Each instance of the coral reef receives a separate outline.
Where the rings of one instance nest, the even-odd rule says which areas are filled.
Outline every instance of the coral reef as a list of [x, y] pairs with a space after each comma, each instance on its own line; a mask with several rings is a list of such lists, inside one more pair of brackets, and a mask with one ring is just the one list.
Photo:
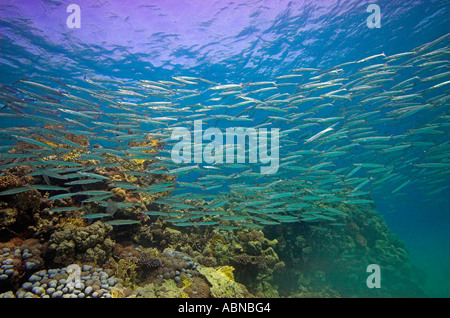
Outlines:
[[171, 280], [166, 280], [160, 283], [150, 283], [140, 287], [136, 289], [136, 293], [138, 297], [147, 298], [189, 298], [189, 295], [181, 288], [179, 288], [175, 282]]
[[233, 298], [231, 297], [246, 298], [251, 297], [251, 294], [247, 290], [245, 286], [234, 281], [233, 272], [234, 268], [227, 266], [215, 268], [207, 267], [201, 267], [199, 270], [200, 274], [203, 275], [211, 286], [210, 289], [211, 295], [216, 298]]
[[41, 269], [44, 265], [44, 260], [42, 256], [47, 244], [41, 244], [38, 240], [34, 239], [21, 240], [21, 239], [16, 238], [4, 243], [0, 243], [0, 292], [10, 289], [17, 289], [23, 277], [34, 271]]
[[27, 281], [23, 283], [21, 287], [14, 295], [18, 298], [107, 298], [116, 297], [120, 298], [130, 296], [132, 291], [122, 287], [121, 280], [111, 276], [109, 272], [100, 268], [96, 268], [89, 265], [78, 266], [78, 274], [75, 268], [75, 272], [66, 268], [60, 268], [44, 270], [39, 271], [30, 276]]
[[[102, 162], [88, 155], [89, 139], [76, 135], [65, 135], [65, 139], [80, 146], [72, 149], [68, 144], [54, 144], [43, 136], [38, 141], [67, 150], [61, 158], [51, 154], [44, 160], [59, 160], [63, 170], [65, 161], [75, 163], [96, 176], [95, 183], [75, 183], [69, 190], [74, 193], [82, 191], [98, 191], [109, 194], [107, 198], [102, 200], [84, 195], [50, 198], [54, 192], [32, 188], [33, 185], [63, 186], [67, 181], [34, 173], [36, 167], [26, 165], [26, 161], [3, 170], [0, 180], [0, 191], [7, 191], [0, 201], [0, 297], [174, 297], [178, 298], [239, 297], [422, 297], [420, 273], [410, 264], [405, 247], [389, 230], [382, 218], [368, 205], [363, 208], [346, 204], [330, 206], [343, 212], [342, 222], [332, 226], [326, 221], [285, 223], [275, 226], [260, 227], [255, 224], [229, 231], [205, 226], [180, 226], [176, 219], [171, 219], [159, 214], [183, 215], [188, 211], [159, 203], [161, 198], [170, 195], [171, 191], [135, 191], [150, 188], [162, 182], [169, 184], [176, 183], [176, 177], [166, 174], [147, 174], [155, 162], [152, 156], [163, 148], [157, 138], [129, 145], [138, 149], [146, 149], [131, 155], [121, 156], [105, 153]], [[383, 267], [384, 289], [365, 288], [366, 266], [373, 263]], [[237, 194], [227, 196], [228, 206], [218, 207], [214, 212], [247, 217], [249, 212], [239, 206], [244, 200]], [[65, 266], [82, 263], [80, 286], [67, 286], [69, 275]], [[202, 212], [207, 202], [201, 199], [185, 199], [184, 203]], [[204, 217], [205, 222], [219, 220], [221, 226], [234, 226], [232, 219], [221, 220], [213, 213]], [[11, 152], [39, 147], [21, 141]], [[118, 221], [113, 226], [104, 223], [112, 220]], [[141, 213], [146, 211], [158, 211], [154, 214]], [[8, 190], [23, 188], [16, 193]]]
[[[25, 230], [27, 230], [27, 226], [33, 220], [33, 213], [37, 212], [42, 202], [41, 194], [37, 190], [31, 189], [29, 191], [23, 192], [13, 196], [4, 197], [0, 203], [0, 222], [1, 230], [0, 232], [4, 238], [12, 238], [17, 236], [16, 234]], [[0, 177], [0, 191], [4, 191], [28, 186], [36, 182], [35, 178], [29, 175], [32, 171], [32, 169], [26, 166], [18, 166], [6, 170], [4, 175]]]
[[71, 225], [66, 226], [63, 230], [55, 232], [50, 236], [49, 243], [48, 253], [51, 257], [54, 263], [60, 265], [68, 265], [74, 263], [82, 263], [103, 264], [111, 257], [115, 243], [109, 236], [112, 230], [111, 226], [107, 225], [100, 221], [98, 221], [86, 227], [78, 227]]
[[[73, 200], [70, 198], [63, 200], [56, 200], [59, 202], [45, 200], [50, 194], [45, 191], [39, 191], [35, 189], [30, 190], [3, 198], [4, 202], [0, 202], [0, 219], [1, 233], [3, 238], [10, 238], [20, 236], [27, 237], [31, 234], [35, 237], [46, 239], [55, 231], [60, 230], [70, 223], [77, 226], [82, 226], [86, 223], [81, 219], [75, 218], [82, 214], [82, 210], [64, 213], [65, 214], [49, 212], [50, 208], [69, 206], [73, 205]], [[15, 188], [19, 188], [41, 183], [40, 179], [27, 175], [33, 170], [26, 166], [19, 166], [5, 170], [6, 174], [0, 178], [0, 191]]]
[[199, 266], [197, 264], [195, 272], [181, 268], [181, 272], [172, 272], [170, 269], [162, 271], [163, 275], [158, 275], [158, 279], [137, 288], [136, 293], [138, 297], [159, 298], [205, 298], [214, 297], [212, 298], [253, 297], [247, 290], [245, 286], [234, 281], [233, 273], [234, 267], [226, 266], [216, 268]]
[[[424, 295], [422, 289], [421, 273], [411, 265], [404, 245], [391, 233], [380, 215], [369, 208], [364, 209], [353, 207], [346, 208], [347, 218], [345, 225], [332, 227], [304, 224], [295, 228], [291, 227], [273, 228], [265, 233], [267, 237], [276, 237], [279, 243], [276, 249], [279, 257], [286, 263], [286, 267], [279, 272], [275, 274], [274, 284], [279, 285], [280, 296], [301, 297], [420, 297]], [[383, 270], [384, 288], [378, 289], [368, 289], [365, 283], [368, 275], [366, 269], [369, 264], [378, 264]]]
[[174, 297], [178, 298], [199, 297], [211, 297], [207, 283], [200, 274], [200, 270], [201, 266], [190, 257], [181, 252], [175, 251], [171, 249], [166, 249], [155, 258], [146, 256], [146, 260], [139, 260], [140, 267], [144, 269], [145, 276], [141, 276], [141, 287], [136, 289], [137, 295], [141, 297], [148, 297], [152, 298], [156, 297], [169, 298]]

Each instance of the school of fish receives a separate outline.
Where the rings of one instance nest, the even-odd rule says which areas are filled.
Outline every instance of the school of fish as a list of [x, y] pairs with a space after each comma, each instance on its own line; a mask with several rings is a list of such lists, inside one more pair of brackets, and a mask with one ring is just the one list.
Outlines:
[[[198, 76], [177, 75], [165, 80], [152, 79], [133, 80], [98, 77], [75, 79], [73, 84], [54, 78], [37, 79], [27, 78], [0, 87], [0, 134], [1, 138], [0, 157], [1, 171], [21, 165], [31, 166], [33, 175], [41, 178], [42, 184], [0, 191], [0, 198], [34, 189], [51, 193], [48, 201], [83, 195], [83, 202], [95, 202], [105, 208], [105, 213], [85, 214], [86, 219], [104, 219], [112, 225], [135, 224], [140, 220], [112, 220], [108, 211], [113, 194], [106, 190], [92, 190], [92, 185], [103, 182], [137, 193], [171, 193], [153, 202], [161, 208], [141, 212], [146, 215], [165, 218], [175, 226], [211, 226], [223, 230], [232, 230], [243, 226], [256, 228], [294, 222], [312, 222], [337, 226], [342, 225], [346, 214], [341, 207], [375, 205], [373, 195], [378, 192], [386, 201], [401, 196], [410, 186], [430, 198], [448, 195], [450, 170], [450, 107], [450, 50], [448, 34], [413, 50], [388, 56], [382, 53], [334, 66], [330, 69], [300, 68], [268, 81], [248, 83], [217, 83]], [[179, 127], [193, 128], [193, 120], [201, 120], [206, 126], [225, 128], [231, 125], [256, 128], [280, 128], [278, 172], [263, 176], [258, 169], [261, 163], [221, 163], [181, 164], [172, 162], [171, 149], [176, 142], [171, 136], [173, 129]], [[132, 175], [143, 177], [165, 174], [178, 176], [175, 182], [154, 182], [144, 188], [129, 182], [111, 180], [105, 176], [91, 172], [95, 168], [115, 165], [103, 159], [110, 155], [128, 159], [151, 160], [147, 171], [125, 171]], [[158, 152], [147, 152], [148, 148], [129, 145], [145, 141], [155, 137], [166, 145]], [[68, 133], [82, 136], [91, 142], [88, 147], [64, 138]], [[77, 148], [83, 151], [77, 160], [61, 160], [64, 155]], [[10, 152], [18, 142], [34, 145], [19, 152]], [[187, 203], [186, 199], [202, 199], [205, 203], [200, 207]], [[53, 208], [54, 212], [74, 211], [81, 206]], [[115, 209], [133, 206], [122, 201]], [[47, 129], [45, 124], [60, 128]]]

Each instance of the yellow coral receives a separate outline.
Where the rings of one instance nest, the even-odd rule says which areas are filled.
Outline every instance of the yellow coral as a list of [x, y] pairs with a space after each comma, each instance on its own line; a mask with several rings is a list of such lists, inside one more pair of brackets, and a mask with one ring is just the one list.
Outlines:
[[134, 160], [137, 164], [141, 165], [147, 160], [149, 159], [131, 159]]
[[128, 297], [135, 298], [137, 297], [134, 295], [129, 296], [129, 293], [125, 291], [127, 290], [121, 288], [113, 287], [110, 291], [111, 298], [124, 298]]
[[192, 286], [193, 284], [192, 280], [186, 275], [182, 275], [181, 278], [181, 282], [182, 280], [183, 285], [182, 289], [185, 289]]
[[74, 150], [63, 156], [62, 155], [62, 160], [67, 161], [74, 161], [80, 158], [80, 157], [82, 150], [80, 149], [74, 149]]
[[206, 278], [210, 286], [211, 296], [218, 298], [228, 298], [235, 297], [240, 298], [245, 297], [249, 294], [245, 286], [236, 282], [225, 275], [230, 273], [234, 268], [230, 266], [224, 266], [219, 268], [203, 267], [198, 269], [199, 273]]
[[181, 291], [178, 296], [180, 297], [178, 298], [190, 298], [188, 294], [186, 292], [182, 291]]
[[61, 218], [59, 222], [62, 228], [69, 225], [72, 225], [78, 227], [82, 227], [86, 226], [86, 220], [85, 220], [81, 218], [70, 217], [66, 218]]
[[121, 292], [118, 288], [113, 287], [112, 289], [111, 287], [110, 294], [112, 298], [120, 298], [122, 297], [120, 297], [122, 293]]
[[223, 266], [219, 268], [218, 267], [218, 271], [224, 275], [230, 280], [234, 281], [234, 277], [233, 270], [234, 272], [234, 267], [230, 266]]
[[136, 269], [137, 265], [134, 263], [125, 259], [120, 259], [119, 261], [115, 263], [114, 268], [114, 276], [122, 279], [123, 281], [123, 285], [124, 287], [128, 287], [132, 289], [134, 289], [136, 285], [136, 281], [137, 275]]
[[36, 137], [35, 139], [38, 141], [42, 142], [52, 147], [52, 148], [56, 148], [60, 147], [60, 145], [52, 142], [42, 137]]
[[18, 210], [14, 208], [6, 208], [4, 209], [0, 209], [0, 225], [4, 226], [8, 226], [13, 224], [16, 220], [16, 218], [18, 214]]

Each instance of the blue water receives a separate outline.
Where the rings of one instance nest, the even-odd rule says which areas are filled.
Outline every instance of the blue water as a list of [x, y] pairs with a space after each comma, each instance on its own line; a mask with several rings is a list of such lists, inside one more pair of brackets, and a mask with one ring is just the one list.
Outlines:
[[[210, 3], [203, 1], [153, 1], [151, 5], [145, 5], [145, 1], [132, 1], [120, 5], [118, 1], [91, 2], [80, 1], [82, 24], [80, 29], [68, 29], [65, 22], [68, 15], [66, 8], [71, 1], [6, 1], [0, 3], [0, 80], [2, 84], [10, 84], [25, 77], [42, 79], [41, 83], [53, 85], [50, 77], [68, 80], [99, 75], [124, 79], [171, 80], [172, 76], [199, 76], [218, 83], [244, 83], [271, 80], [278, 76], [287, 74], [293, 69], [303, 67], [327, 69], [339, 64], [357, 60], [383, 52], [388, 55], [406, 52], [449, 33], [450, 29], [450, 5], [448, 1], [376, 1], [381, 9], [381, 28], [369, 29], [366, 24], [368, 1], [221, 1]], [[385, 197], [383, 193], [374, 193], [378, 212], [383, 215], [391, 230], [405, 242], [413, 263], [427, 274], [426, 295], [433, 297], [449, 297], [449, 263], [450, 247], [449, 188], [431, 197], [416, 187], [406, 187], [401, 195]], [[398, 126], [383, 126], [385, 135], [396, 135]], [[201, 96], [192, 102], [203, 102]], [[413, 122], [422, 118], [408, 118]], [[2, 121], [1, 126], [11, 125]]]

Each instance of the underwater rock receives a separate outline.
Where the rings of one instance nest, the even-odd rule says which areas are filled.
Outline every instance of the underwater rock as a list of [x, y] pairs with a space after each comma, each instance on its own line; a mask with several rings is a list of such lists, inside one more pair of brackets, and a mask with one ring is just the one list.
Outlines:
[[185, 272], [179, 273], [175, 273], [175, 275], [180, 274], [172, 279], [167, 271], [167, 277], [161, 280], [158, 279], [139, 287], [135, 290], [137, 297], [150, 298], [208, 298], [212, 297], [219, 298], [242, 297], [253, 297], [243, 285], [235, 282], [233, 278], [233, 270], [235, 269], [230, 266], [224, 266], [215, 268], [203, 267], [198, 268], [199, 275], [191, 276]]
[[155, 269], [159, 268], [163, 266], [161, 259], [157, 258], [150, 257], [146, 255], [141, 255], [138, 262], [141, 267], [145, 269]]
[[[49, 266], [70, 264], [80, 262], [109, 268], [120, 283], [111, 278], [100, 279], [99, 288], [95, 288], [92, 279], [86, 280], [72, 293], [60, 287], [65, 278], [60, 278], [55, 282], [42, 283], [43, 276], [32, 274], [22, 286], [21, 297], [128, 297], [130, 290], [138, 286], [143, 289], [141, 295], [152, 297], [247, 297], [251, 293], [261, 297], [293, 296], [298, 297], [413, 295], [421, 295], [415, 269], [409, 263], [408, 254], [403, 245], [392, 235], [382, 219], [370, 208], [362, 208], [350, 205], [337, 207], [347, 215], [341, 227], [331, 228], [324, 223], [283, 224], [273, 228], [268, 227], [261, 230], [248, 227], [234, 231], [222, 231], [208, 227], [182, 227], [172, 228], [173, 224], [163, 218], [141, 214], [144, 209], [152, 210], [155, 206], [165, 213], [178, 213], [185, 212], [166, 206], [160, 207], [152, 202], [168, 193], [141, 194], [140, 198], [131, 190], [102, 183], [101, 190], [109, 190], [114, 195], [109, 204], [100, 205], [92, 202], [86, 205], [91, 213], [107, 212], [142, 222], [131, 233], [118, 227], [113, 228], [99, 221], [87, 226], [85, 220], [78, 218], [76, 214], [48, 212], [53, 208], [70, 207], [78, 204], [73, 198], [45, 201], [47, 194], [34, 189], [11, 196], [6, 196], [0, 207], [1, 224], [7, 226], [22, 224], [22, 228], [41, 238], [49, 238], [50, 245], [40, 262], [32, 251], [4, 250], [0, 278], [0, 292], [16, 288], [23, 273], [31, 274], [41, 269], [44, 263], [42, 259], [48, 260]], [[148, 186], [145, 181], [123, 171], [142, 172], [145, 161], [121, 159], [115, 156], [109, 156], [109, 163], [119, 163], [119, 167], [103, 167], [93, 169], [94, 173], [126, 186], [126, 182], [141, 186]], [[365, 267], [370, 261], [382, 264], [392, 294], [385, 290], [371, 292], [359, 285], [366, 275]], [[9, 189], [35, 182], [34, 178], [22, 179], [24, 168], [7, 173], [0, 181]], [[185, 200], [185, 203], [200, 209], [206, 204], [204, 200]], [[172, 180], [173, 176], [159, 175], [151, 179]], [[22, 273], [17, 272], [17, 260], [19, 256]], [[104, 290], [106, 286], [117, 288], [108, 293]], [[219, 207], [218, 211], [233, 212]], [[135, 247], [136, 242], [147, 248]], [[73, 160], [78, 156], [74, 151]], [[124, 285], [127, 291], [121, 290]]]
[[[345, 210], [347, 214], [345, 226], [324, 228], [314, 225], [305, 225], [280, 228], [265, 232], [268, 237], [276, 237], [279, 243], [275, 250], [279, 258], [285, 262], [286, 266], [274, 274], [273, 285], [283, 286], [280, 296], [296, 297], [423, 297], [421, 285], [420, 272], [413, 268], [409, 259], [404, 244], [400, 242], [396, 236], [392, 234], [381, 216], [370, 208], [362, 208], [354, 206], [347, 206]], [[366, 269], [369, 264], [379, 264], [383, 273], [384, 288], [376, 289], [369, 289], [366, 285], [367, 274]]]
[[[113, 260], [113, 264], [109, 263], [108, 266], [112, 269], [113, 273], [116, 277], [120, 278], [124, 286], [132, 289], [136, 286], [137, 282], [137, 265], [135, 262], [125, 259], [121, 259], [116, 262]], [[108, 281], [112, 284], [115, 282], [112, 280]]]
[[232, 273], [234, 269], [230, 266], [226, 266], [222, 267], [215, 268], [205, 267], [201, 267], [198, 272], [205, 277], [208, 282], [211, 286], [210, 288], [211, 294], [214, 298], [231, 298], [235, 297], [240, 298], [247, 298], [252, 297], [245, 286], [239, 283], [235, 282]]
[[148, 298], [188, 298], [187, 293], [183, 289], [178, 287], [176, 282], [172, 280], [166, 280], [160, 284], [150, 283], [141, 287], [138, 287], [135, 291], [137, 297]]
[[262, 249], [262, 243], [258, 241], [250, 241], [245, 244], [245, 250], [247, 254], [252, 255], [258, 255], [261, 253]]
[[115, 255], [104, 265], [112, 270], [115, 276], [122, 278], [124, 286], [136, 287], [151, 283], [157, 280], [176, 280], [177, 283], [180, 280], [175, 278], [185, 274], [191, 277], [199, 274], [197, 270], [200, 266], [196, 261], [188, 255], [179, 251], [175, 251], [171, 249], [167, 249], [161, 252], [154, 248], [144, 248], [131, 245], [125, 246], [120, 244], [116, 244], [113, 255]]
[[164, 231], [163, 234], [168, 244], [171, 245], [175, 244], [181, 240], [182, 232], [178, 230], [167, 227]]
[[[12, 195], [2, 197], [2, 202], [0, 202], [0, 223], [5, 231], [1, 234], [6, 234], [5, 237], [11, 237], [12, 231], [14, 231], [16, 237], [20, 232], [23, 237], [30, 237], [31, 235], [35, 238], [43, 239], [47, 240], [50, 235], [55, 231], [60, 230], [68, 224], [72, 224], [80, 226], [85, 224], [84, 220], [75, 218], [82, 212], [77, 211], [73, 211], [61, 213], [54, 213], [49, 211], [51, 208], [69, 206], [73, 203], [71, 198], [56, 201], [48, 200], [49, 192], [45, 190], [41, 191], [31, 188], [29, 190]], [[36, 177], [24, 175], [29, 174], [34, 171], [26, 166], [20, 166], [6, 170], [6, 176], [0, 177], [0, 183], [11, 190], [15, 188], [31, 187], [47, 182]]]
[[41, 205], [44, 204], [42, 195], [38, 190], [34, 189], [31, 189], [28, 191], [17, 194], [15, 198], [16, 202], [15, 207], [23, 213], [29, 214], [33, 214], [39, 212], [41, 209]]
[[[79, 265], [80, 270], [79, 277], [74, 276], [70, 276], [66, 268], [58, 268], [39, 271], [29, 278], [27, 282], [24, 282], [19, 290], [14, 294], [18, 298], [72, 298], [98, 298], [125, 297], [132, 292], [124, 288], [119, 285], [114, 277], [110, 277], [108, 271], [90, 266], [89, 268]], [[110, 278], [104, 281], [104, 277]], [[38, 279], [32, 279], [31, 277], [40, 278]]]
[[186, 277], [181, 278], [183, 282], [184, 290], [189, 296], [191, 298], [209, 298], [211, 297], [211, 293], [209, 284], [205, 278], [199, 276], [195, 276], [191, 278], [184, 278]]
[[4, 227], [8, 227], [15, 223], [19, 213], [17, 209], [15, 208], [3, 208], [1, 209], [0, 210], [0, 226]]
[[98, 221], [90, 225], [83, 227], [67, 226], [61, 231], [56, 232], [51, 235], [49, 242], [49, 253], [53, 255], [55, 264], [67, 265], [79, 262], [96, 264], [100, 265], [104, 263], [111, 257], [115, 243], [110, 237], [112, 227], [101, 222], [102, 221]]
[[43, 268], [45, 262], [41, 255], [46, 252], [47, 244], [41, 244], [37, 239], [28, 239], [26, 240], [14, 239], [4, 243], [0, 243], [0, 273], [2, 277], [0, 280], [0, 292], [5, 291], [9, 289], [13, 290], [17, 288], [21, 278], [24, 276], [34, 272], [39, 269]]

